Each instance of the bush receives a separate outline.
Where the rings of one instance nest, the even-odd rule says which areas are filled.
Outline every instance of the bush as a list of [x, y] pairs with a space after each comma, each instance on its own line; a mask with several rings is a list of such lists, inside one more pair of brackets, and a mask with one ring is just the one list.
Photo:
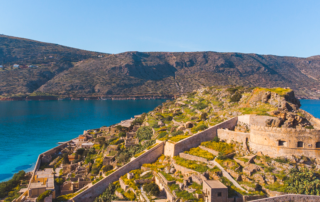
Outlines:
[[231, 95], [230, 101], [233, 102], [239, 102], [242, 97], [242, 95], [238, 93], [234, 94], [232, 97]]
[[5, 182], [1, 182], [0, 185], [0, 198], [3, 198], [7, 196], [8, 192], [12, 190], [18, 185], [19, 185], [20, 181], [24, 178], [25, 174], [25, 171], [22, 170], [17, 173], [15, 173], [11, 179]]
[[200, 110], [204, 109], [208, 107], [208, 105], [201, 102], [202, 103], [198, 103], [194, 105], [195, 108], [199, 110]]
[[105, 172], [109, 171], [113, 169], [113, 166], [111, 165], [107, 165], [103, 167], [103, 171]]
[[212, 141], [217, 142], [221, 141], [220, 140], [217, 136], [215, 136]]
[[202, 119], [203, 121], [207, 119], [208, 114], [206, 113], [202, 113], [200, 117], [201, 121]]
[[56, 178], [55, 180], [56, 184], [61, 185], [64, 183], [64, 179], [62, 178]]
[[132, 201], [135, 200], [135, 196], [134, 192], [133, 192], [130, 190], [126, 192], [125, 191], [124, 195], [126, 198]]
[[39, 195], [37, 199], [37, 202], [43, 202], [45, 198], [51, 194], [53, 192], [50, 190], [46, 190], [46, 191]]
[[85, 149], [84, 148], [80, 148], [76, 150], [76, 154], [81, 155], [83, 155], [85, 151]]
[[158, 138], [159, 139], [165, 137], [167, 134], [167, 132], [160, 132]]
[[140, 141], [144, 140], [148, 140], [151, 139], [152, 135], [153, 135], [153, 131], [152, 131], [151, 127], [145, 126], [141, 127], [137, 130], [137, 136], [139, 140]]
[[118, 138], [122, 137], [126, 137], [126, 132], [122, 131], [121, 131], [118, 136], [120, 137]]
[[68, 157], [68, 155], [69, 154], [65, 153], [63, 155], [63, 164], [70, 164]]
[[173, 132], [172, 132], [171, 136], [172, 135], [173, 138], [175, 136], [184, 134], [183, 131], [179, 131], [181, 130]]
[[150, 184], [145, 184], [143, 187], [143, 188], [147, 193], [152, 195], [155, 196], [159, 195], [160, 191], [158, 185], [157, 185], [154, 183], [148, 183]]

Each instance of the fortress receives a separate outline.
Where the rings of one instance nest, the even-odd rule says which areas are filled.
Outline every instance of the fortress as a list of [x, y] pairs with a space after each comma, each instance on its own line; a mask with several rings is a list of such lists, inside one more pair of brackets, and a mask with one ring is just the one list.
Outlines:
[[267, 127], [266, 124], [267, 120], [273, 119], [273, 117], [267, 116], [248, 115], [238, 116], [238, 120], [237, 125], [241, 124], [247, 126], [251, 131], [247, 133], [234, 131], [227, 129], [218, 129], [217, 136], [222, 140], [224, 140], [229, 143], [233, 141], [241, 143], [246, 147], [252, 152], [260, 152], [264, 155], [267, 155], [273, 158], [280, 157], [285, 157], [289, 158], [293, 156], [304, 156], [312, 158], [319, 158], [320, 154], [320, 130], [315, 129], [311, 129], [299, 128], [301, 129], [293, 128]]

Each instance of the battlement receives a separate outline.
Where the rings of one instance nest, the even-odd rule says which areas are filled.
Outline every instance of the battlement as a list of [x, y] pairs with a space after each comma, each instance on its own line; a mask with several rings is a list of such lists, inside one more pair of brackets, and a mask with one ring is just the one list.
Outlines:
[[251, 125], [250, 130], [265, 132], [279, 133], [295, 135], [320, 135], [320, 130], [312, 129], [307, 129], [303, 128], [301, 129], [291, 128], [287, 128], [269, 127], [261, 126]]

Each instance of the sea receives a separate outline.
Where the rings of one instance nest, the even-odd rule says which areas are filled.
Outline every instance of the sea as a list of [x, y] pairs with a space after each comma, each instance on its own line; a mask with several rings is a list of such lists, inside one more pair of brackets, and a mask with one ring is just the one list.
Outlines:
[[132, 118], [137, 115], [150, 111], [167, 100], [84, 100], [42, 101], [4, 101], [0, 102], [0, 182], [10, 179], [15, 173], [21, 170], [29, 171], [33, 170], [35, 164], [39, 154], [44, 152], [58, 145], [58, 142], [66, 141], [74, 138], [81, 134], [86, 130], [107, 126], [118, 123], [124, 120]]
[[[83, 133], [84, 130], [99, 128], [102, 126], [108, 126], [133, 117], [144, 112], [148, 112], [167, 100], [90, 100], [86, 101], [82, 100], [72, 101], [63, 100], [65, 101], [8, 101], [0, 102], [0, 182], [10, 179], [13, 174], [21, 170], [29, 171], [33, 170], [36, 161], [39, 154], [52, 148], [58, 145], [58, 143], [72, 139]], [[320, 119], [320, 100], [301, 100], [302, 108], [316, 117]]]

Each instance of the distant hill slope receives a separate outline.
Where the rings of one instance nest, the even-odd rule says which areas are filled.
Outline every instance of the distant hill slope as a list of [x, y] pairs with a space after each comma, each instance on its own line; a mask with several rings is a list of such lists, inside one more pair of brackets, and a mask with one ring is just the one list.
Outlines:
[[[202, 52], [177, 53], [159, 52], [130, 52], [108, 55], [104, 53], [102, 58], [98, 58], [99, 53], [89, 52], [57, 45], [10, 37], [0, 36], [0, 60], [10, 63], [40, 64], [41, 68], [4, 71], [0, 71], [0, 95], [23, 94], [37, 92], [41, 94], [92, 96], [115, 95], [135, 95], [158, 94], [164, 95], [186, 93], [203, 86], [222, 85], [237, 85], [271, 87], [289, 87], [293, 89], [298, 97], [320, 98], [320, 94], [315, 91], [319, 89], [320, 69], [320, 56], [306, 58], [286, 57], [267, 55], [232, 53]], [[53, 55], [52, 62], [47, 62], [49, 55]], [[2, 40], [7, 41], [4, 45]]]
[[[0, 95], [7, 94], [7, 95], [32, 93], [56, 75], [72, 67], [74, 62], [76, 62], [90, 58], [97, 58], [101, 53], [94, 52], [77, 49], [54, 44], [41, 42], [32, 40], [8, 36], [0, 35], [0, 65], [4, 66], [5, 71], [0, 71]], [[19, 64], [20, 66], [29, 65], [39, 66], [39, 68], [33, 69], [28, 69], [12, 70], [12, 64]]]

